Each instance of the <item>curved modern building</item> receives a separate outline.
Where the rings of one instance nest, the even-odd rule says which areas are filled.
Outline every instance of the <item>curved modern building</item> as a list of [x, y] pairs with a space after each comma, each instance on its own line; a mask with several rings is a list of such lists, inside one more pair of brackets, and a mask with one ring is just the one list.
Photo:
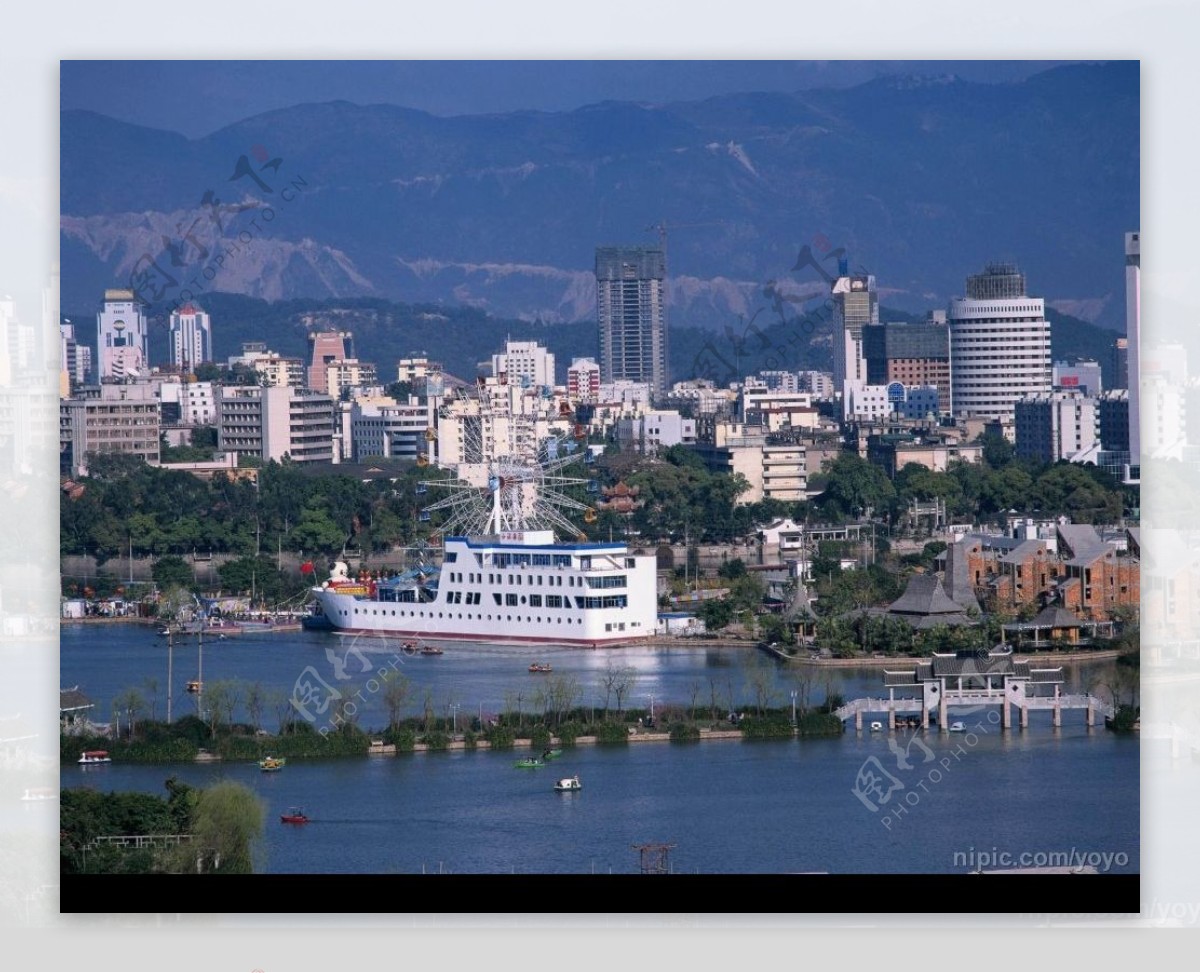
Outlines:
[[951, 370], [951, 411], [956, 415], [976, 415], [1013, 420], [1016, 400], [1028, 395], [1049, 393], [1052, 389], [1051, 327], [1045, 316], [1044, 299], [1027, 296], [1025, 278], [1014, 264], [989, 264], [982, 273], [967, 278], [966, 297], [952, 299], [948, 311]]

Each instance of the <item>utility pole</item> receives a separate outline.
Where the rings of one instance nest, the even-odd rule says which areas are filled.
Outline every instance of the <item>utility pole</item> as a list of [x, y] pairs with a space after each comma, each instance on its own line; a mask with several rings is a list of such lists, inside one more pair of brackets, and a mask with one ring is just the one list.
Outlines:
[[198, 643], [198, 650], [197, 701], [197, 713], [202, 721], [204, 717], [202, 703], [203, 691], [204, 687], [202, 666], [203, 662], [203, 629], [204, 621], [202, 617], [200, 622], [200, 626], [197, 631]]
[[173, 672], [173, 631], [169, 620], [167, 627], [168, 663], [167, 694], [167, 722], [169, 725], [172, 721]]

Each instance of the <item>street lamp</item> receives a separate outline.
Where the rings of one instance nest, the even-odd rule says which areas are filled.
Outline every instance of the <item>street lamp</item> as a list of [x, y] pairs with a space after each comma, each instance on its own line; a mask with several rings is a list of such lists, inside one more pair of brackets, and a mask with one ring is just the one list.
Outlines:
[[457, 730], [457, 709], [459, 708], [458, 704], [451, 704], [452, 718], [452, 735], [456, 734]]
[[654, 712], [654, 701], [655, 697], [654, 694], [646, 694], [650, 701], [649, 718], [650, 722], [653, 724], [655, 719]]
[[792, 708], [792, 723], [794, 727], [797, 723], [796, 711], [797, 691], [794, 689], [790, 692]]

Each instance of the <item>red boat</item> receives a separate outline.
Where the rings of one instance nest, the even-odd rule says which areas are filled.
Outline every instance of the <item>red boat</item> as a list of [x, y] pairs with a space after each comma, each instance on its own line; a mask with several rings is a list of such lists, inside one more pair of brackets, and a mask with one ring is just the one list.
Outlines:
[[302, 807], [291, 807], [286, 814], [282, 814], [280, 818], [281, 823], [292, 824], [304, 824], [309, 823], [309, 818], [304, 813]]

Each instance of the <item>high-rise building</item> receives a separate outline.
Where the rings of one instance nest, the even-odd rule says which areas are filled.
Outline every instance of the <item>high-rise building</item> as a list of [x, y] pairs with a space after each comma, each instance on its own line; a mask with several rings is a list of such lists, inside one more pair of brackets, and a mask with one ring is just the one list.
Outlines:
[[569, 401], [573, 404], [595, 404], [599, 397], [600, 379], [601, 369], [593, 358], [575, 358], [567, 371], [567, 392]]
[[97, 343], [99, 359], [99, 378], [121, 380], [139, 375], [147, 370], [149, 361], [147, 345], [148, 327], [143, 307], [131, 290], [111, 289], [105, 291], [103, 310], [97, 316]]
[[209, 315], [195, 304], [187, 303], [171, 313], [169, 323], [169, 335], [171, 359], [172, 364], [183, 371], [191, 371], [199, 364], [213, 361], [211, 321]]
[[846, 381], [867, 382], [867, 371], [863, 348], [863, 331], [867, 326], [879, 324], [878, 303], [874, 275], [849, 275], [844, 273], [831, 284], [834, 304], [833, 323], [833, 368], [835, 389], [840, 394]]
[[942, 409], [950, 413], [951, 375], [948, 327], [944, 311], [934, 311], [925, 323], [887, 323], [865, 327], [862, 331], [862, 346], [866, 364], [866, 383], [874, 386], [899, 382], [907, 387], [934, 386], [937, 390]]
[[1114, 388], [1129, 389], [1128, 353], [1128, 339], [1124, 337], [1119, 337], [1115, 339], [1112, 351], [1112, 379]]
[[1129, 397], [1130, 447], [1131, 478], [1140, 478], [1141, 435], [1140, 430], [1141, 400], [1140, 385], [1140, 231], [1125, 233], [1126, 293], [1126, 327]]
[[331, 362], [354, 358], [352, 342], [353, 334], [349, 331], [325, 331], [323, 332], [310, 332], [308, 338], [310, 353], [307, 388], [326, 394], [328, 388], [327, 366]]
[[504, 352], [492, 356], [492, 368], [493, 376], [507, 375], [508, 382], [528, 387], [537, 386], [555, 387], [555, 356], [535, 341], [507, 341]]
[[660, 248], [636, 247], [599, 247], [596, 251], [597, 309], [601, 374], [601, 381], [606, 384], [621, 380], [648, 384], [656, 395], [663, 395], [669, 389], [665, 251]]
[[973, 415], [1012, 420], [1017, 399], [1051, 391], [1052, 381], [1050, 324], [1045, 317], [1043, 299], [1028, 296], [1024, 276], [1014, 264], [989, 264], [982, 273], [968, 277], [965, 297], [951, 299], [949, 310], [952, 409], [955, 415]]

